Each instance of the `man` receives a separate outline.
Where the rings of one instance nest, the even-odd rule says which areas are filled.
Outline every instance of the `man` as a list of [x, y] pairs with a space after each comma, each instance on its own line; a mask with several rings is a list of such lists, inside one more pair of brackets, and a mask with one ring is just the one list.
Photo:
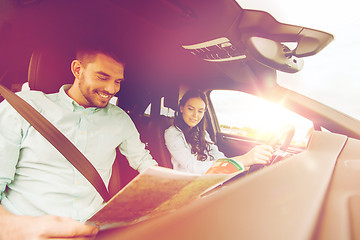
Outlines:
[[[81, 224], [102, 206], [103, 201], [101, 197], [87, 180], [48, 142], [15, 111], [7, 102], [3, 101], [0, 106], [0, 239], [31, 239], [66, 238], [87, 239], [95, 236], [98, 230], [94, 227]], [[46, 94], [36, 91], [22, 92], [18, 94], [34, 107], [59, 129], [89, 160], [97, 170], [105, 183], [108, 185], [117, 147], [126, 156], [131, 166], [141, 172], [150, 166], [157, 165], [141, 142], [137, 130], [129, 117], [123, 110], [109, 103], [110, 99], [120, 90], [120, 85], [124, 78], [124, 63], [109, 50], [98, 48], [89, 48], [78, 49], [76, 59], [71, 64], [71, 69], [75, 79], [73, 84], [63, 86], [57, 94]]]

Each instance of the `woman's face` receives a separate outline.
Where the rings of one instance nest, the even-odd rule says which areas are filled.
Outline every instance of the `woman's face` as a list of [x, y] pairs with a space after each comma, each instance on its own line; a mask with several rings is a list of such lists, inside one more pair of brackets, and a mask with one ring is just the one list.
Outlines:
[[186, 102], [184, 106], [180, 106], [180, 112], [182, 113], [182, 117], [184, 121], [188, 126], [192, 128], [196, 126], [202, 119], [204, 115], [205, 111], [205, 102], [199, 97], [195, 98], [191, 98]]

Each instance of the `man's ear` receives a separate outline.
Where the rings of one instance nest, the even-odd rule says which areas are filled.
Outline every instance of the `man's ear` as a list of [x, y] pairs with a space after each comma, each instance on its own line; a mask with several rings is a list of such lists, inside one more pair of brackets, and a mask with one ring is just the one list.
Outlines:
[[71, 64], [71, 70], [75, 78], [78, 79], [80, 76], [80, 74], [82, 67], [81, 63], [77, 60], [73, 60]]

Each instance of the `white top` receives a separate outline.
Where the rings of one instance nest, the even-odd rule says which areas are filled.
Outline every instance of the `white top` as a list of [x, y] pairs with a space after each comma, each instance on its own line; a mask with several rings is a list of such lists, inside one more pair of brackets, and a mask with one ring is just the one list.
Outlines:
[[174, 169], [185, 172], [200, 174], [205, 174], [208, 169], [212, 166], [213, 162], [221, 158], [227, 158], [223, 153], [219, 151], [217, 146], [211, 141], [209, 134], [205, 131], [205, 140], [211, 143], [210, 148], [209, 154], [214, 157], [212, 161], [211, 158], [208, 154], [206, 161], [201, 161], [197, 160], [197, 155], [191, 153], [191, 145], [187, 143], [184, 135], [182, 131], [174, 126], [170, 126], [165, 132], [164, 136], [166, 145], [171, 155], [171, 159]]
[[[60, 153], [5, 101], [0, 104], [0, 200], [3, 207], [15, 214], [37, 216], [47, 214], [70, 217], [77, 220], [84, 221], [102, 206], [103, 200], [92, 185]], [[104, 182], [108, 185], [117, 148], [127, 157], [131, 167], [140, 171], [156, 164], [139, 138], [139, 134], [129, 116], [122, 109], [109, 103], [105, 108], [85, 108], [80, 106], [67, 95], [63, 86], [58, 93], [46, 94], [36, 91], [22, 92], [18, 94], [29, 103], [60, 130], [88, 159], [98, 171]]]

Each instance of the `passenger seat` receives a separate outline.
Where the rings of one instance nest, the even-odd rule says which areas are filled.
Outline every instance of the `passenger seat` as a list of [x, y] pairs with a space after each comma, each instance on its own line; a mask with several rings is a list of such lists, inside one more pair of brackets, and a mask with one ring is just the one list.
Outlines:
[[171, 156], [165, 144], [164, 134], [165, 130], [173, 124], [174, 118], [161, 115], [152, 118], [148, 125], [146, 141], [148, 144], [148, 148], [150, 152], [154, 159], [158, 162], [159, 166], [169, 168], [173, 168], [171, 161]]

